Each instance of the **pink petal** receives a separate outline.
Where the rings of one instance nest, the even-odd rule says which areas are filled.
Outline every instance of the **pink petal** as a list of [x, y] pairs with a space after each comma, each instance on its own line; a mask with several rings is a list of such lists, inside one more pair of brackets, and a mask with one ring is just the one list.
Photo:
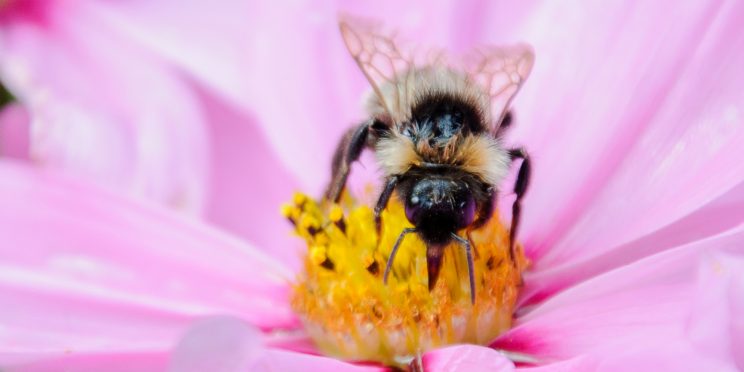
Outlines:
[[493, 349], [486, 347], [474, 345], [458, 345], [435, 350], [425, 354], [423, 360], [424, 366], [427, 371], [484, 371], [514, 371], [514, 365], [511, 361], [499, 352]]
[[[688, 362], [690, 366], [713, 365], [732, 368], [733, 359], [730, 353], [715, 355], [694, 345], [705, 341], [714, 349], [731, 342], [729, 338], [721, 338], [719, 334], [702, 337], [689, 331], [690, 320], [695, 308], [704, 297], [700, 295], [697, 274], [711, 265], [710, 257], [728, 254], [744, 255], [744, 227], [739, 226], [714, 237], [660, 253], [588, 280], [549, 299], [519, 318], [516, 327], [497, 339], [493, 346], [499, 348], [533, 355], [544, 363], [587, 355], [608, 366], [622, 365], [626, 360], [635, 363], [647, 362], [651, 365], [677, 365], [670, 357]], [[717, 301], [705, 310], [714, 315], [727, 306], [742, 304], [740, 296], [735, 300]], [[720, 325], [731, 332], [740, 328], [731, 326], [730, 319], [715, 319], [724, 324]], [[737, 280], [741, 280], [741, 272], [727, 271], [737, 275]], [[724, 262], [720, 258], [714, 262]]]
[[264, 341], [267, 347], [291, 351], [306, 354], [320, 354], [313, 340], [305, 333], [304, 329], [298, 329], [294, 330], [278, 330], [264, 336]]
[[154, 2], [142, 0], [123, 2], [94, 2], [89, 4], [89, 8], [119, 34], [133, 41], [173, 64], [206, 85], [212, 91], [217, 93], [220, 98], [235, 102], [244, 100], [253, 84], [246, 76], [253, 56], [249, 53], [252, 24], [255, 18], [264, 17], [256, 9], [260, 7], [256, 2], [231, 0], [222, 2], [217, 6], [206, 2], [165, 0]]
[[54, 2], [20, 1], [9, 5], [24, 10], [7, 14], [0, 26], [0, 55], [0, 78], [29, 110], [32, 120], [31, 152], [34, 159], [47, 166], [61, 168], [97, 181], [104, 185], [157, 200], [165, 204], [196, 212], [202, 207], [207, 170], [207, 146], [204, 117], [199, 109], [198, 102], [184, 80], [160, 61], [131, 42], [118, 36], [91, 8], [89, 3], [62, 4]]
[[[279, 205], [291, 198], [292, 192], [302, 187], [269, 145], [264, 132], [259, 129], [254, 112], [228, 103], [237, 100], [245, 100], [248, 90], [255, 90], [256, 81], [244, 79], [251, 65], [244, 47], [249, 33], [244, 30], [252, 26], [245, 21], [249, 4], [237, 1], [224, 3], [219, 7], [199, 3], [134, 1], [125, 3], [91, 3], [85, 8], [123, 36], [145, 46], [180, 69], [185, 69], [201, 82], [188, 85], [195, 93], [205, 121], [210, 123], [205, 137], [209, 142], [210, 173], [203, 201], [206, 219], [246, 238], [252, 243], [266, 248], [267, 251], [296, 268], [298, 259], [297, 240], [290, 237], [290, 225], [278, 214]], [[322, 162], [325, 175], [328, 162]], [[299, 133], [289, 132], [293, 138]], [[194, 21], [202, 26], [195, 28]]]
[[586, 356], [581, 356], [570, 359], [555, 362], [535, 367], [536, 366], [527, 366], [519, 368], [520, 371], [529, 372], [564, 372], [587, 371], [596, 371], [598, 362]]
[[200, 321], [191, 327], [184, 337], [180, 340], [172, 356], [169, 370], [173, 372], [195, 372], [210, 371], [214, 372], [249, 371], [256, 361], [262, 351], [261, 338], [260, 332], [236, 318], [228, 317], [215, 317]]
[[[150, 47], [152, 51], [181, 67], [214, 92], [260, 122], [265, 135], [272, 142], [281, 160], [302, 182], [304, 191], [318, 193], [326, 179], [334, 143], [344, 129], [360, 118], [351, 115], [358, 107], [362, 77], [357, 75], [352, 60], [334, 57], [345, 56], [335, 23], [336, 13], [331, 7], [314, 4], [296, 4], [289, 8], [270, 3], [230, 1], [220, 6], [172, 1], [160, 2], [135, 1], [126, 3], [113, 3], [97, 6], [107, 21], [128, 37]], [[339, 104], [339, 98], [353, 96], [355, 105]], [[350, 87], [347, 77], [358, 83]]]
[[741, 184], [702, 208], [665, 227], [601, 255], [571, 262], [551, 268], [528, 273], [525, 278], [525, 286], [520, 297], [521, 305], [537, 303], [561, 290], [600, 274], [633, 262], [644, 257], [718, 234], [736, 226], [744, 219], [744, 181]]
[[220, 372], [269, 371], [287, 371], [300, 369], [304, 371], [320, 371], [335, 370], [350, 371], [379, 370], [379, 368], [363, 368], [329, 358], [281, 350], [264, 348], [261, 334], [255, 329], [238, 318], [230, 317], [214, 317], [200, 321], [193, 325], [179, 342], [171, 358], [169, 370], [173, 372], [209, 371]]
[[736, 1], [695, 3], [672, 7], [662, 3], [634, 3], [618, 1], [579, 7], [545, 3], [525, 28], [522, 35], [536, 47], [537, 61], [534, 72], [516, 102], [518, 122], [514, 130], [515, 142], [524, 144], [533, 151], [535, 174], [524, 212], [525, 222], [522, 235], [531, 256], [537, 258], [536, 268], [545, 268], [575, 259], [602, 253], [668, 224], [700, 207], [741, 181], [742, 163], [735, 160], [743, 155], [739, 144], [744, 136], [738, 112], [744, 98], [738, 88], [744, 81], [739, 66], [744, 62], [743, 39], [737, 29], [744, 14], [741, 3]]
[[256, 119], [239, 112], [232, 107], [217, 99], [212, 94], [200, 90], [200, 98], [205, 107], [205, 114], [210, 123], [212, 158], [210, 166], [211, 174], [206, 202], [205, 215], [206, 219], [231, 232], [238, 234], [257, 246], [264, 247], [264, 251], [282, 261], [287, 267], [298, 269], [300, 256], [298, 248], [305, 248], [299, 240], [291, 234], [291, 225], [279, 214], [279, 206], [291, 199], [293, 192], [300, 189], [296, 178], [288, 172], [255, 123]]
[[37, 173], [25, 167], [4, 162], [0, 164], [0, 195], [4, 196], [0, 210], [1, 262], [0, 267], [0, 315], [4, 325], [0, 340], [4, 351], [58, 352], [63, 351], [160, 350], [168, 348], [194, 318], [207, 315], [232, 314], [264, 329], [296, 326], [296, 321], [287, 303], [288, 283], [293, 274], [280, 264], [259, 251], [213, 229], [162, 210], [125, 199], [52, 173]]
[[304, 354], [281, 350], [273, 349], [267, 349], [252, 368], [258, 371], [299, 371], [316, 372], [335, 371], [341, 372], [382, 371], [386, 371], [387, 369], [375, 366], [356, 365], [352, 364], [328, 357]]
[[[77, 372], [103, 371], [112, 372], [128, 372], [132, 371], [145, 372], [160, 372], [166, 370], [168, 365], [168, 354], [164, 352], [153, 351], [147, 352], [132, 351], [114, 352], [100, 352], [80, 353], [69, 351], [56, 356], [50, 356], [39, 361], [22, 361], [3, 363], [3, 367], [8, 367], [8, 371], [37, 372], [49, 372], [54, 371]], [[0, 355], [0, 360], [8, 360], [7, 356]]]
[[649, 348], [642, 350], [633, 350], [629, 352], [621, 351], [608, 360], [596, 365], [596, 370], [606, 371], [610, 372], [615, 371], [619, 372], [632, 370], [643, 371], [647, 370], [654, 371], [727, 371], [734, 372], [739, 370], [730, 363], [700, 355], [694, 348], [690, 348], [688, 345], [680, 346], [678, 342], [663, 346], [663, 350], [656, 350]]
[[704, 263], [701, 267], [694, 296], [696, 300], [692, 307], [687, 327], [686, 333], [694, 347], [712, 358], [721, 359], [733, 359], [738, 370], [744, 369], [744, 322], [740, 315], [744, 309], [744, 257], [727, 254], [717, 254], [705, 257]]
[[[330, 160], [338, 140], [346, 129], [361, 122], [364, 118], [359, 115], [364, 82], [352, 60], [348, 57], [338, 34], [335, 8], [307, 3], [291, 7], [277, 7], [273, 4], [267, 3], [254, 7], [249, 41], [251, 61], [245, 68], [243, 75], [252, 85], [249, 94], [239, 104], [253, 113], [279, 157], [289, 170], [300, 180], [303, 191], [316, 195], [320, 194], [330, 176]], [[266, 34], [271, 36], [269, 44]]]
[[[331, 116], [319, 119], [316, 112], [323, 110], [334, 115], [348, 106], [325, 101], [339, 94], [318, 94], [318, 90], [337, 80], [328, 80], [314, 70], [320, 69], [328, 75], [339, 71], [298, 53], [317, 53], [311, 42], [298, 42], [298, 37], [309, 37], [317, 44], [327, 44], [330, 38], [339, 53], [345, 53], [338, 37], [335, 23], [317, 36], [315, 21], [302, 10], [282, 9], [258, 3], [229, 2], [217, 7], [194, 3], [133, 1], [125, 3], [100, 3], [94, 6], [103, 18], [122, 34], [142, 44], [193, 76], [205, 89], [199, 89], [210, 126], [212, 155], [211, 174], [205, 215], [209, 220], [258, 244], [293, 267], [297, 265], [297, 240], [289, 237], [289, 226], [277, 213], [279, 205], [291, 198], [291, 192], [299, 189], [316, 194], [328, 177], [332, 146], [342, 131], [352, 120], [333, 121]], [[344, 61], [360, 82], [362, 77], [345, 54]], [[277, 149], [266, 140], [291, 142]], [[326, 141], [322, 150], [312, 144], [317, 138]], [[272, 48], [263, 46], [267, 34], [272, 35]], [[302, 181], [312, 178], [312, 186], [298, 182], [298, 170]], [[335, 19], [336, 12], [327, 12], [328, 19]], [[270, 17], [267, 12], [276, 12], [281, 17]], [[310, 70], [292, 76], [300, 68]], [[335, 122], [336, 130], [325, 130]], [[196, 21], [204, 27], [192, 27]], [[299, 64], [292, 62], [299, 59], [305, 61]], [[303, 93], [302, 87], [312, 87]]]
[[0, 156], [26, 160], [29, 158], [29, 136], [30, 126], [28, 113], [20, 104], [12, 103], [7, 106], [0, 108]]

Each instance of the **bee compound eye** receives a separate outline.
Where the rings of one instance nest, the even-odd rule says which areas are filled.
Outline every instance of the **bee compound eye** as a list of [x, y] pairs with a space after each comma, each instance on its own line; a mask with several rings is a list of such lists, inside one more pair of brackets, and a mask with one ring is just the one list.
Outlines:
[[417, 225], [417, 223], [420, 219], [421, 214], [422, 210], [422, 205], [420, 197], [416, 195], [412, 195], [407, 201], [405, 205], [405, 211], [406, 217], [412, 224]]
[[458, 228], [463, 228], [469, 226], [474, 221], [476, 212], [476, 204], [474, 199], [472, 195], [468, 192], [463, 192], [457, 199], [457, 214], [456, 223], [458, 226]]
[[461, 208], [462, 218], [462, 225], [467, 226], [471, 224], [474, 220], [476, 207], [475, 202], [472, 197], [467, 200]]

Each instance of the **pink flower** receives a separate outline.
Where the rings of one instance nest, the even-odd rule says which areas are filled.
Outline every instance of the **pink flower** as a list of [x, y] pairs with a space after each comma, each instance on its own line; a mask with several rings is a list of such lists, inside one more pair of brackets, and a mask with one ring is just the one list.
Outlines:
[[[317, 192], [327, 179], [327, 159], [340, 132], [361, 113], [356, 109], [364, 84], [335, 33], [335, 7], [301, 5], [291, 9], [251, 6], [241, 67], [196, 52], [213, 46], [193, 32], [195, 47], [177, 37], [168, 25], [190, 25], [189, 12], [165, 12], [166, 5], [90, 3], [70, 5], [45, 5], [39, 13], [0, 13], [0, 77], [25, 105], [33, 120], [49, 114], [47, 144], [31, 134], [31, 150], [69, 172], [42, 170], [8, 160], [0, 162], [0, 266], [0, 365], [27, 370], [163, 370], [170, 364], [183, 370], [296, 369], [366, 369], [314, 354], [287, 303], [288, 284], [296, 269], [293, 238], [279, 236], [285, 222], [274, 218], [276, 205], [294, 186]], [[619, 2], [598, 4], [528, 4], [519, 9], [487, 4], [457, 4], [448, 8], [383, 6], [379, 9], [344, 9], [380, 18], [422, 40], [464, 49], [477, 44], [525, 40], [534, 46], [538, 60], [532, 75], [514, 104], [518, 120], [508, 140], [531, 148], [536, 165], [533, 185], [526, 200], [521, 239], [534, 266], [527, 275], [515, 326], [489, 345], [528, 360], [525, 366], [536, 370], [734, 370], [744, 368], [744, 324], [736, 317], [744, 308], [744, 156], [743, 93], [744, 38], [739, 32], [744, 6], [737, 1], [633, 4]], [[118, 120], [118, 115], [148, 115], [178, 115], [146, 127], [174, 135], [172, 149], [204, 141], [205, 131], [214, 136], [199, 181], [223, 192], [196, 192], [204, 201], [207, 220], [248, 237], [255, 246], [196, 220], [68, 175], [83, 173], [108, 185], [138, 179], [124, 170], [133, 169], [148, 183], [177, 187], [190, 178], [166, 166], [149, 168], [150, 160], [130, 163], [143, 140], [140, 120]], [[461, 345], [428, 352], [423, 359], [428, 369], [511, 370], [514, 364], [493, 347]], [[187, 164], [193, 154], [170, 150], [152, 158], [157, 164]], [[81, 160], [67, 152], [82, 146], [76, 133], [93, 136]], [[0, 124], [24, 121], [18, 112], [0, 116]], [[35, 97], [38, 83], [54, 100]], [[51, 67], [44, 62], [51, 51], [60, 64]], [[176, 110], [161, 112], [163, 95]], [[71, 125], [71, 132], [54, 130], [54, 125]], [[161, 201], [170, 191], [148, 195]]]

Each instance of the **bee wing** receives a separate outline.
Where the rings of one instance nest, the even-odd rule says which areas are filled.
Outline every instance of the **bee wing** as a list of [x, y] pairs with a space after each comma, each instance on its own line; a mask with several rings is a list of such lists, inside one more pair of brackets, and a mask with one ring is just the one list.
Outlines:
[[[374, 92], [393, 122], [396, 118], [395, 113], [401, 112], [401, 107], [405, 104], [404, 100], [409, 97], [401, 97], [401, 89], [393, 89], [393, 97], [383, 94], [383, 90], [386, 84], [398, 84], [401, 76], [414, 67], [414, 58], [399, 48], [394, 34], [385, 34], [377, 27], [368, 23], [364, 24], [360, 21], [355, 21], [353, 25], [347, 20], [342, 20], [339, 24], [340, 31], [345, 44], [351, 55], [371, 85]], [[402, 83], [407, 83], [406, 78]], [[408, 91], [404, 87], [403, 92]]]
[[475, 56], [471, 58], [469, 71], [473, 79], [479, 83], [491, 97], [491, 117], [495, 119], [495, 131], [503, 120], [513, 99], [529, 75], [534, 64], [534, 52], [530, 46], [521, 44], [511, 46], [483, 48], [475, 51]]

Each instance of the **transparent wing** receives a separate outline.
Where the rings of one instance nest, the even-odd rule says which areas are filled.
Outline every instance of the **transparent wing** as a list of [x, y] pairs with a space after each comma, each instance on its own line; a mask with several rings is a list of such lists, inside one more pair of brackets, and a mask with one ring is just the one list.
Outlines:
[[476, 51], [470, 61], [468, 70], [474, 80], [480, 84], [491, 97], [491, 111], [496, 131], [505, 116], [511, 102], [529, 75], [534, 64], [534, 55], [532, 47], [522, 44], [510, 46], [483, 48]]
[[[395, 113], [401, 112], [401, 107], [405, 102], [401, 94], [407, 90], [398, 88], [397, 84], [406, 82], [398, 80], [414, 67], [414, 60], [410, 55], [400, 50], [392, 33], [386, 34], [378, 27], [367, 22], [357, 21], [351, 22], [347, 20], [342, 20], [339, 25], [342, 37], [350, 53], [371, 85], [374, 92], [391, 118], [396, 118]], [[383, 90], [388, 83], [395, 88], [388, 94], [383, 94]]]

